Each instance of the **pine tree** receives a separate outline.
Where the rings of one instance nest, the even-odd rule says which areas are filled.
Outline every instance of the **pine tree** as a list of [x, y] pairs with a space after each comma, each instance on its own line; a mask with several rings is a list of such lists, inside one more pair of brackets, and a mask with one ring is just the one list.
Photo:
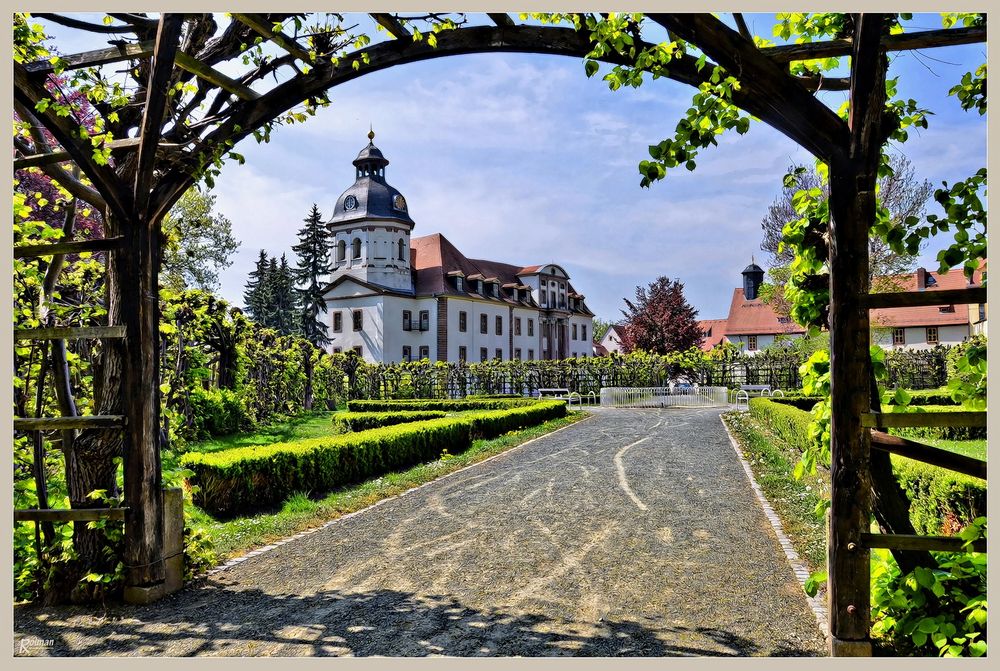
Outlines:
[[327, 332], [327, 324], [318, 317], [320, 312], [327, 313], [326, 304], [322, 297], [321, 278], [330, 274], [332, 270], [330, 247], [330, 234], [322, 220], [320, 212], [314, 202], [311, 212], [304, 220], [305, 226], [298, 231], [299, 244], [292, 247], [298, 257], [294, 275], [297, 286], [295, 290], [301, 307], [299, 318], [301, 334], [317, 347], [326, 346], [330, 341]]
[[286, 255], [282, 254], [280, 264], [276, 264], [274, 259], [271, 260], [270, 270], [274, 273], [271, 284], [273, 288], [272, 317], [272, 322], [271, 326], [284, 335], [299, 333], [300, 324], [298, 303], [295, 291], [295, 281], [293, 271], [288, 264]]
[[270, 301], [266, 295], [267, 289], [268, 257], [265, 250], [261, 249], [255, 268], [249, 275], [244, 294], [244, 302], [248, 315], [256, 322], [264, 324]]

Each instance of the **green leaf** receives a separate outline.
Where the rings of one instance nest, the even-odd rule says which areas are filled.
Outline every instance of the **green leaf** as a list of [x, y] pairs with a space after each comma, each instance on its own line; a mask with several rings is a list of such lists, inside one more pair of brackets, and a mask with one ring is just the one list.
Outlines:
[[585, 63], [585, 72], [588, 79], [598, 72], [599, 68], [598, 62], [593, 60], [586, 60]]

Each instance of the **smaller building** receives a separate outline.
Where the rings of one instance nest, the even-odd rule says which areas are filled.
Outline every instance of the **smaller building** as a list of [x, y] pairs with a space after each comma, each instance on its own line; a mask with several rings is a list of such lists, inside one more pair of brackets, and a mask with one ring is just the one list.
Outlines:
[[[980, 312], [978, 304], [953, 304], [950, 305], [881, 309], [871, 311], [871, 322], [874, 342], [887, 349], [929, 349], [939, 345], [956, 345], [968, 339], [978, 325], [985, 332], [985, 304]], [[936, 291], [980, 286], [982, 272], [978, 270], [970, 283], [959, 267], [943, 274], [919, 268], [913, 273], [899, 278], [897, 285], [901, 291]]]
[[699, 345], [702, 351], [710, 351], [715, 347], [723, 343], [729, 342], [726, 335], [727, 319], [698, 320], [698, 326], [702, 333], [702, 340]]
[[623, 327], [618, 325], [611, 325], [601, 339], [595, 343], [593, 351], [595, 356], [607, 356], [613, 353], [623, 353], [622, 341], [624, 334]]

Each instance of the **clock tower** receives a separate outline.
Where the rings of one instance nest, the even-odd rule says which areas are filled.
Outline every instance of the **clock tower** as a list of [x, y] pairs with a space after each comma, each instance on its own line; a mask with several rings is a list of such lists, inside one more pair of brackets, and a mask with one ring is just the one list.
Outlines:
[[362, 149], [353, 163], [356, 168], [356, 181], [337, 200], [332, 217], [328, 223], [333, 239], [333, 281], [347, 275], [371, 284], [402, 292], [413, 292], [410, 258], [410, 234], [415, 224], [409, 215], [406, 201], [400, 192], [386, 182], [385, 169], [389, 162], [373, 143], [374, 132], [369, 132], [369, 145]]

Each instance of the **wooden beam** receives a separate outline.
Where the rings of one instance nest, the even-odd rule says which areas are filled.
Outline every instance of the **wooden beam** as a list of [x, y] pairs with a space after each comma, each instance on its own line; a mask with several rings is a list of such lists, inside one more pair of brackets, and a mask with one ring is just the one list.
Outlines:
[[742, 13], [734, 12], [733, 16], [738, 28], [738, 33], [753, 44], [753, 36], [744, 18]]
[[488, 18], [492, 21], [499, 27], [513, 27], [515, 24], [514, 20], [506, 13], [487, 13]]
[[397, 39], [406, 39], [411, 37], [410, 32], [401, 24], [397, 18], [389, 14], [383, 13], [372, 13], [370, 15], [376, 22]]
[[91, 416], [32, 418], [14, 418], [13, 423], [14, 430], [23, 431], [52, 430], [81, 429], [115, 429], [124, 427], [124, 415], [93, 415]]
[[257, 92], [183, 52], [178, 51], [175, 56], [177, 66], [186, 71], [245, 100], [251, 101], [262, 97]]
[[[68, 152], [62, 150], [37, 154], [13, 160], [14, 170], [45, 165], [73, 160]], [[109, 147], [113, 152], [134, 149], [140, 145], [140, 138], [124, 138], [106, 143], [104, 147]], [[158, 148], [175, 148], [181, 145], [175, 144], [161, 143]]]
[[14, 510], [14, 522], [21, 522], [34, 521], [39, 522], [65, 522], [110, 520], [121, 521], [125, 519], [125, 515], [129, 508], [93, 508], [63, 509], [28, 509]]
[[[111, 215], [119, 219], [122, 226], [131, 220], [132, 205], [131, 190], [124, 184], [111, 166], [99, 164], [93, 157], [94, 148], [89, 141], [84, 141], [79, 138], [80, 127], [74, 119], [58, 115], [53, 107], [49, 107], [45, 112], [38, 112], [37, 117], [75, 161], [106, 202]], [[13, 63], [15, 99], [27, 108], [33, 110], [38, 101], [51, 98], [51, 94], [42, 83], [30, 76], [22, 64]]]
[[[886, 51], [901, 51], [952, 46], [986, 42], [986, 27], [967, 27], [907, 33], [883, 37], [882, 46]], [[827, 41], [785, 45], [762, 48], [761, 53], [778, 63], [851, 55], [851, 39], [839, 39]]]
[[117, 237], [78, 241], [71, 241], [32, 245], [22, 245], [14, 247], [14, 258], [26, 258], [48, 256], [59, 254], [75, 254], [98, 251], [109, 251], [117, 248], [121, 245], [123, 238], [119, 236]]
[[[140, 129], [140, 142], [133, 191], [133, 198], [139, 215], [144, 217], [149, 198], [153, 175], [156, 151], [159, 143], [168, 96], [168, 90], [175, 60], [178, 53], [178, 45], [184, 21], [183, 14], [165, 13], [160, 16], [154, 48], [153, 61], [146, 87], [146, 97]], [[143, 226], [149, 221], [147, 216]]]
[[100, 327], [64, 327], [21, 329], [14, 329], [14, 340], [88, 339], [95, 339], [110, 338], [117, 339], [124, 338], [125, 331], [123, 326], [104, 326]]
[[270, 25], [261, 20], [260, 15], [235, 13], [231, 16], [250, 28], [265, 38], [273, 42], [280, 47], [300, 60], [307, 62], [311, 62], [311, 58], [309, 52], [293, 40], [288, 38], [281, 33], [273, 31]]
[[649, 18], [699, 49], [740, 81], [743, 94], [757, 99], [767, 112], [760, 117], [816, 156], [828, 162], [846, 146], [847, 127], [837, 114], [816, 98], [782, 66], [763, 56], [756, 46], [710, 14], [647, 14]]
[[867, 309], [887, 309], [913, 307], [939, 306], [961, 304], [987, 303], [987, 291], [986, 287], [973, 287], [961, 289], [913, 291], [869, 294], [862, 298]]
[[866, 413], [862, 415], [862, 426], [881, 429], [888, 428], [921, 427], [971, 427], [978, 428], [987, 426], [987, 412], [957, 411], [955, 412], [906, 412], [884, 413]]
[[[866, 532], [861, 534], [860, 540], [865, 547], [904, 550], [920, 550], [954, 552], [963, 551], [965, 543], [963, 539], [953, 536], [934, 536], [890, 534], [875, 534]], [[974, 552], [986, 553], [987, 549], [986, 539], [981, 539], [973, 542], [972, 548]]]
[[872, 448], [880, 450], [985, 480], [987, 479], [987, 462], [985, 461], [882, 432], [872, 430], [871, 437]]
[[[153, 52], [154, 42], [150, 40], [136, 44], [130, 43], [122, 43], [113, 47], [79, 53], [62, 57], [62, 63], [64, 70], [70, 70], [150, 57]], [[24, 69], [31, 75], [36, 76], [54, 73], [56, 65], [47, 60], [42, 60], [26, 64]]]

